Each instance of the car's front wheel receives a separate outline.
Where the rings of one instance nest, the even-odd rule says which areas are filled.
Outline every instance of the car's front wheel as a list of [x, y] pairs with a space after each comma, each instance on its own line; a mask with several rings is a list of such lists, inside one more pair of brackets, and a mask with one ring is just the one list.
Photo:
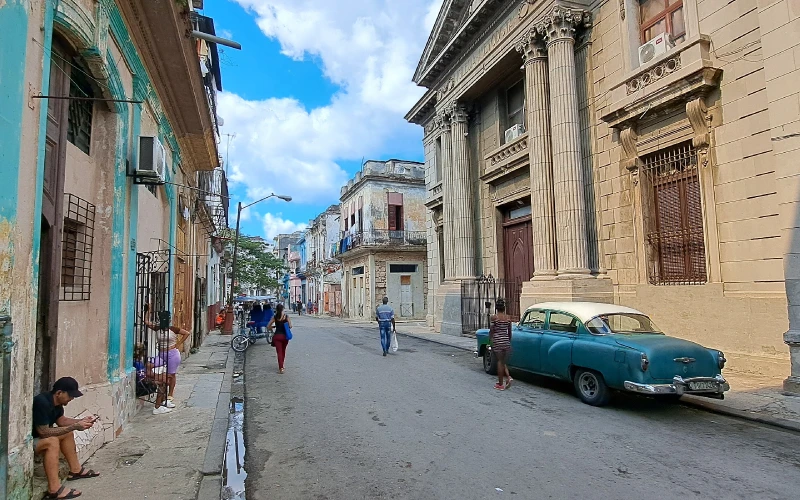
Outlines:
[[484, 349], [483, 358], [483, 367], [486, 373], [492, 375], [497, 375], [497, 365], [496, 358], [492, 354], [491, 350], [488, 346]]
[[577, 395], [584, 403], [594, 406], [602, 406], [608, 403], [610, 396], [610, 392], [601, 374], [592, 370], [578, 369], [575, 374], [574, 379], [574, 384]]

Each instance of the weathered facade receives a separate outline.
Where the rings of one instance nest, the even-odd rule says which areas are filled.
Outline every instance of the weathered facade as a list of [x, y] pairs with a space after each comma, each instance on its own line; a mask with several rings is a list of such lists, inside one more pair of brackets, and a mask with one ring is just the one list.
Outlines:
[[306, 232], [306, 273], [308, 284], [308, 300], [314, 304], [316, 313], [336, 315], [341, 314], [341, 263], [334, 257], [333, 250], [335, 243], [339, 241], [340, 209], [339, 205], [332, 205], [311, 221]]
[[[0, 29], [5, 47], [0, 62], [3, 90], [0, 100], [0, 174], [4, 187], [0, 210], [2, 276], [0, 280], [0, 310], [8, 331], [10, 375], [1, 381], [11, 387], [9, 405], [15, 423], [0, 422], [8, 439], [8, 475], [7, 498], [31, 498], [31, 403], [34, 395], [63, 375], [77, 378], [85, 395], [68, 406], [68, 416], [98, 414], [102, 423], [76, 437], [81, 460], [124, 430], [130, 416], [138, 409], [133, 362], [134, 342], [145, 340], [142, 318], [144, 303], [152, 303], [152, 311], [171, 310], [174, 323], [196, 333], [187, 350], [206, 333], [209, 236], [221, 225], [222, 197], [224, 173], [213, 192], [198, 189], [202, 175], [218, 166], [213, 108], [220, 78], [216, 49], [185, 36], [190, 29], [213, 30], [213, 23], [201, 16], [190, 19], [188, 6], [173, 2], [90, 0], [0, 2]], [[140, 137], [163, 144], [164, 172], [160, 182], [144, 186], [135, 174], [144, 153]], [[144, 261], [159, 263], [147, 269], [163, 286], [142, 287]]]
[[386, 295], [398, 318], [425, 318], [428, 277], [425, 242], [424, 169], [421, 163], [396, 160], [367, 161], [360, 172], [341, 189], [341, 237], [334, 250], [342, 264], [342, 310], [344, 315], [351, 318], [374, 319], [374, 309]]
[[406, 117], [423, 126], [426, 169], [430, 282], [429, 307], [435, 328], [451, 333], [463, 332], [456, 309], [460, 283], [482, 274], [522, 284], [513, 294], [522, 308], [543, 299], [612, 301], [644, 310], [669, 333], [725, 350], [732, 370], [769, 375], [785, 375], [790, 368], [785, 341], [796, 359], [786, 389], [796, 390], [800, 367], [797, 320], [795, 225], [798, 167], [787, 159], [800, 144], [795, 132], [800, 122], [794, 53], [800, 41], [794, 26], [800, 13], [794, 2], [782, 0], [720, 2], [709, 0], [573, 0], [479, 1], [445, 0], [413, 80], [429, 90]]

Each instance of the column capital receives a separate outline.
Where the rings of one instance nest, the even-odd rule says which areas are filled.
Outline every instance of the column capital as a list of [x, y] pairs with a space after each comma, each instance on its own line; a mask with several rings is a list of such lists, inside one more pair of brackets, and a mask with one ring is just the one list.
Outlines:
[[537, 60], [546, 59], [547, 55], [546, 45], [543, 38], [534, 27], [522, 36], [515, 46], [516, 50], [521, 54], [525, 65], [529, 64]]
[[575, 40], [575, 35], [576, 27], [581, 26], [589, 26], [591, 23], [591, 16], [589, 12], [579, 9], [573, 9], [560, 6], [555, 6], [542, 20], [537, 23], [534, 29], [545, 40], [548, 45], [560, 40]]
[[451, 120], [455, 123], [467, 123], [469, 116], [466, 107], [462, 104], [457, 103], [453, 103], [452, 107], [449, 111], [450, 116]]
[[451, 128], [451, 118], [449, 110], [444, 110], [439, 112], [434, 119], [435, 126], [444, 132], [449, 132]]

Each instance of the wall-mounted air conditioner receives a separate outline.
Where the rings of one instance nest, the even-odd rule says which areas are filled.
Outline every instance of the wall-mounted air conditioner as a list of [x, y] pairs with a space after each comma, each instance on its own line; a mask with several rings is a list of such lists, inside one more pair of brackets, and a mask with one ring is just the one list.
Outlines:
[[166, 154], [165, 149], [157, 137], [151, 136], [140, 136], [139, 153], [139, 163], [136, 168], [135, 175], [143, 181], [149, 181], [153, 183], [162, 183], [165, 181], [166, 161]]
[[648, 63], [660, 55], [675, 47], [669, 34], [662, 33], [639, 47], [638, 53], [640, 66], [641, 65]]
[[505, 143], [508, 143], [525, 133], [525, 127], [521, 124], [516, 124], [505, 131]]

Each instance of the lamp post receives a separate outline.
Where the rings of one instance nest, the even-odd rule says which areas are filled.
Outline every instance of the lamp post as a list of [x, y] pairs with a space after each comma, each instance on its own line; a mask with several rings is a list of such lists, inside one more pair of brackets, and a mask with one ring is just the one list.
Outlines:
[[238, 244], [240, 232], [240, 217], [242, 210], [270, 198], [275, 197], [288, 202], [292, 201], [292, 197], [284, 195], [277, 195], [273, 193], [244, 206], [239, 201], [237, 209], [236, 229], [234, 243], [234, 250], [232, 262], [232, 270], [230, 294], [223, 331], [224, 334], [232, 334], [234, 318], [233, 304], [234, 296], [234, 289], [236, 281], [236, 271], [238, 251]]

